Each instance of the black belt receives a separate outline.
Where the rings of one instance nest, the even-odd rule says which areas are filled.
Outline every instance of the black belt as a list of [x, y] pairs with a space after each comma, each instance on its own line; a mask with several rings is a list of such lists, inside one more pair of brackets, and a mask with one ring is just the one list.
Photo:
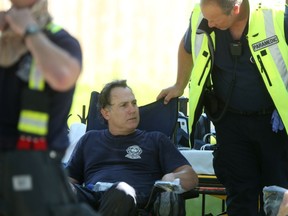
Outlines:
[[229, 107], [227, 109], [228, 112], [240, 115], [246, 116], [261, 115], [265, 115], [272, 114], [275, 109], [275, 107], [271, 107], [266, 109], [264, 109], [257, 111], [243, 111], [239, 110]]

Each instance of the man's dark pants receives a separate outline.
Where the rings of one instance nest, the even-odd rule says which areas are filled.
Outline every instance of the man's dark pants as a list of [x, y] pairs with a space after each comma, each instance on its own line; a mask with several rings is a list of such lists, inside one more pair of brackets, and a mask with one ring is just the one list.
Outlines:
[[87, 203], [103, 216], [135, 216], [137, 213], [137, 207], [133, 197], [128, 194], [124, 191], [117, 189], [117, 184], [114, 184], [111, 188], [106, 191], [94, 192], [89, 189], [79, 185], [74, 185], [77, 195], [78, 200]]
[[218, 147], [214, 153], [214, 159], [213, 163], [216, 175], [222, 184], [226, 187], [227, 193], [227, 212], [229, 216], [248, 216], [265, 215], [263, 211], [262, 190], [264, 186], [275, 185], [288, 188], [288, 139], [285, 130], [279, 131], [276, 133], [272, 131], [271, 118], [271, 114], [263, 115], [250, 115], [248, 116], [227, 112], [221, 121], [215, 124]]

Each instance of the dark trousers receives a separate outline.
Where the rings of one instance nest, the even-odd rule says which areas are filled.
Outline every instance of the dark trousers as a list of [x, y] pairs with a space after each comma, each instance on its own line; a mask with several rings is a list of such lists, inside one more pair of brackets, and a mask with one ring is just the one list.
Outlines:
[[283, 187], [288, 188], [288, 139], [285, 130], [276, 133], [272, 131], [271, 118], [271, 114], [265, 115], [253, 115], [245, 116], [227, 112], [221, 121], [215, 124], [218, 147], [214, 152], [214, 160], [213, 162], [215, 173], [220, 182], [226, 187], [227, 193], [227, 212], [229, 216], [249, 216], [264, 215], [263, 206], [262, 190], [264, 186], [277, 185]]
[[129, 195], [123, 188], [117, 188], [118, 184], [114, 184], [113, 186], [106, 191], [96, 192], [90, 190], [86, 188], [79, 185], [74, 185], [75, 189], [76, 189], [76, 193], [78, 200], [87, 203], [103, 216], [133, 216], [137, 215], [137, 209], [136, 202], [133, 196]]

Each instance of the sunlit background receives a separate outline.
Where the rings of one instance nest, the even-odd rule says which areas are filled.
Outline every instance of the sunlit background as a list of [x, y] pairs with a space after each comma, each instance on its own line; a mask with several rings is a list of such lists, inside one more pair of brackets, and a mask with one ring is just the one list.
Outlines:
[[[83, 70], [77, 86], [73, 104], [71, 111], [72, 115], [68, 122], [80, 121], [76, 114], [82, 115], [82, 105], [86, 105], [86, 110], [88, 109], [90, 92], [94, 90], [100, 91], [104, 84], [115, 79], [127, 79], [128, 84], [132, 87], [140, 105], [154, 101], [159, 92], [164, 88], [174, 84], [176, 76], [177, 64], [177, 52], [179, 43], [181, 38], [188, 27], [191, 10], [195, 0], [94, 0], [48, 0], [50, 12], [54, 18], [54, 22], [61, 25], [80, 41], [83, 52]], [[0, 0], [0, 9], [7, 9], [10, 5], [9, 0]]]
[[[82, 106], [86, 105], [86, 116], [88, 108], [90, 93], [94, 90], [100, 91], [104, 84], [115, 79], [127, 79], [129, 85], [132, 87], [140, 105], [155, 101], [156, 97], [162, 89], [174, 84], [176, 78], [178, 45], [189, 24], [189, 20], [192, 8], [194, 4], [197, 0], [48, 0], [50, 12], [53, 16], [56, 23], [61, 25], [80, 41], [83, 52], [83, 70], [80, 78], [77, 84], [76, 92], [71, 112], [72, 116], [69, 119], [69, 124], [80, 121], [77, 115], [82, 115]], [[201, 198], [186, 201], [186, 209], [187, 215], [201, 215]], [[212, 197], [208, 197], [206, 201], [206, 212], [221, 212], [222, 200]], [[8, 9], [10, 5], [8, 0], [0, 0], [0, 9]]]

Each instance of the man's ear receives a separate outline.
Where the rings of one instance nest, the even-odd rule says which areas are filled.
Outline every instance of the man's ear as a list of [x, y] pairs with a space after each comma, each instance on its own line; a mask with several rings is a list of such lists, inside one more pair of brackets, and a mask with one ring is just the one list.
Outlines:
[[109, 119], [109, 110], [106, 108], [101, 108], [101, 110], [100, 111], [104, 119], [107, 120]]
[[240, 5], [239, 4], [235, 4], [233, 8], [233, 13], [237, 15], [240, 13]]

